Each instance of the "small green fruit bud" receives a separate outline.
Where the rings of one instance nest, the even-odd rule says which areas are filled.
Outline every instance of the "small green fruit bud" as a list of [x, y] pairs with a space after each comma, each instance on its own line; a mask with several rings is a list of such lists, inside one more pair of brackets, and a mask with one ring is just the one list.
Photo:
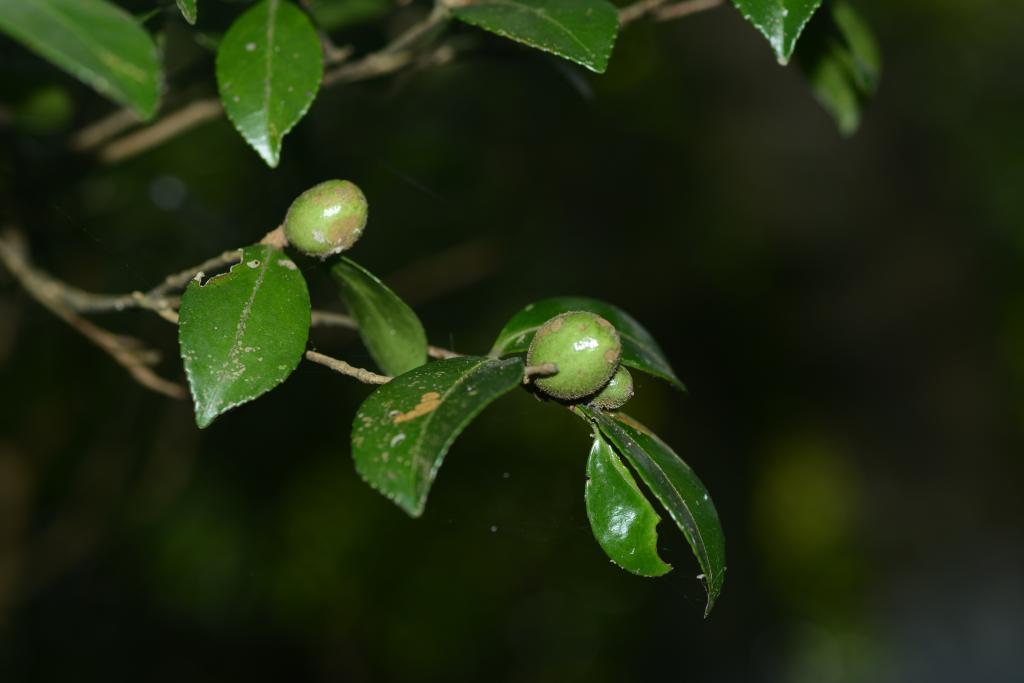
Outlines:
[[632, 376], [625, 367], [620, 366], [607, 385], [602, 389], [591, 399], [590, 405], [607, 410], [615, 410], [623, 406], [632, 398], [634, 391]]
[[327, 180], [305, 191], [294, 200], [285, 217], [284, 231], [289, 243], [308, 255], [324, 258], [351, 248], [361, 235], [367, 221], [368, 203], [361, 190], [354, 183], [344, 180]]
[[610, 322], [595, 314], [584, 311], [573, 311], [560, 314], [547, 321], [536, 333], [527, 353], [527, 364], [534, 365], [552, 363], [558, 366], [558, 373], [533, 380], [535, 384], [542, 392], [555, 398], [570, 401], [594, 394], [607, 384], [617, 368], [621, 352], [621, 343], [618, 333]]

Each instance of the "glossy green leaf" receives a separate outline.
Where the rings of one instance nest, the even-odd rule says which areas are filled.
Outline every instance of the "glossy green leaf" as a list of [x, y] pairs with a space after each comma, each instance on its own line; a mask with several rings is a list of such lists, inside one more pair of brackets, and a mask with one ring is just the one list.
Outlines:
[[521, 359], [498, 360], [478, 357], [458, 357], [429, 363], [398, 377], [376, 389], [358, 409], [352, 428], [352, 450], [357, 470], [364, 480], [415, 518], [422, 514], [430, 488], [452, 442], [484, 407], [521, 384], [524, 368]]
[[817, 100], [832, 115], [841, 133], [848, 136], [858, 129], [866, 102], [874, 94], [880, 77], [881, 65], [880, 51], [868, 25], [848, 3], [840, 1], [832, 4], [828, 14], [817, 19], [810, 26], [797, 54], [797, 62], [807, 79]]
[[821, 4], [822, 0], [732, 0], [744, 17], [767, 38], [780, 64], [786, 64], [791, 57], [798, 38], [810, 19]]
[[619, 566], [635, 574], [652, 577], [663, 575], [671, 570], [671, 566], [662, 561], [657, 552], [657, 527], [660, 517], [640, 490], [632, 476], [603, 436], [597, 431], [588, 460], [585, 496], [586, 507], [593, 534], [610, 559]]
[[722, 588], [725, 570], [724, 536], [718, 516], [707, 490], [689, 466], [666, 444], [642, 425], [621, 413], [609, 414], [581, 406], [577, 409], [595, 423], [612, 444], [630, 463], [650, 490], [669, 513], [688, 541], [703, 572], [702, 576], [708, 597], [705, 615], [709, 613]]
[[141, 118], [148, 119], [156, 113], [159, 97], [160, 77], [156, 46], [147, 32], [124, 10], [105, 0], [0, 0], [0, 31], [4, 32], [109, 98], [134, 110]]
[[331, 267], [331, 274], [340, 287], [342, 297], [351, 315], [359, 325], [359, 332], [364, 343], [377, 364], [386, 374], [397, 376], [424, 364], [427, 358], [427, 339], [423, 326], [412, 309], [374, 275], [349, 258], [342, 257]]
[[176, 3], [180, 11], [188, 23], [194, 25], [197, 20], [197, 0], [176, 0]]
[[216, 72], [220, 98], [230, 120], [243, 137], [271, 167], [277, 167], [283, 138], [305, 114], [315, 98], [323, 73], [322, 49], [315, 29], [306, 14], [286, 0], [262, 0], [237, 19], [231, 26], [221, 42], [217, 54]]
[[622, 364], [664, 379], [680, 389], [684, 389], [682, 382], [677, 378], [663, 352], [650, 334], [632, 317], [617, 307], [597, 300], [580, 297], [558, 297], [539, 301], [527, 306], [511, 318], [499, 334], [492, 348], [491, 355], [495, 357], [526, 352], [537, 329], [552, 317], [566, 311], [585, 310], [601, 315], [615, 326], [622, 340]]
[[618, 12], [614, 6], [604, 0], [481, 0], [477, 2], [453, 7], [452, 12], [458, 19], [496, 34], [567, 59], [600, 73], [605, 72], [617, 34], [619, 25]]
[[181, 353], [194, 402], [197, 424], [203, 429], [225, 411], [256, 398], [284, 381], [299, 363], [305, 350], [311, 318], [310, 300], [305, 281], [295, 264], [281, 251], [267, 245], [254, 245], [243, 250], [242, 260], [227, 273], [214, 277], [202, 285], [197, 279], [189, 284], [183, 295], [179, 312], [179, 339]]

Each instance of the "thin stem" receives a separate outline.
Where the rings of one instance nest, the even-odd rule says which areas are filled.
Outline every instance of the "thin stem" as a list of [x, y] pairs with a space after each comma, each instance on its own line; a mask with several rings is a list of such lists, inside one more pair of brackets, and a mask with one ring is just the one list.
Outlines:
[[[359, 329], [358, 323], [348, 315], [331, 311], [313, 310], [311, 318], [311, 325], [315, 327], [319, 326], [328, 327], [339, 327], [355, 331]], [[464, 355], [445, 348], [432, 345], [428, 345], [427, 350], [429, 357], [437, 359], [446, 359], [460, 357]]]
[[[99, 133], [85, 129], [76, 137], [75, 147], [80, 150], [97, 149], [97, 156], [103, 163], [115, 163], [142, 153], [201, 124], [219, 117], [224, 113], [218, 97], [210, 97], [194, 101], [148, 125], [117, 139], [104, 138], [102, 134], [117, 135], [125, 129], [124, 120], [118, 117], [116, 124], [105, 127], [98, 123]], [[347, 53], [332, 55], [340, 64], [325, 72], [322, 82], [323, 87], [369, 79], [394, 73], [417, 61], [417, 56], [409, 47], [448, 17], [448, 9], [438, 6], [421, 22], [413, 25], [381, 49], [352, 62], [346, 61]], [[424, 56], [428, 63], [436, 61], [440, 51], [434, 50]], [[84, 145], [81, 140], [82, 135], [87, 139]]]
[[[194, 101], [148, 125], [120, 137], [116, 137], [137, 122], [127, 110], [118, 111], [83, 129], [73, 137], [71, 147], [80, 152], [97, 150], [97, 156], [103, 163], [115, 163], [138, 155], [223, 114], [223, 109], [217, 96]], [[326, 62], [334, 67], [325, 72], [322, 81], [323, 87], [366, 80], [392, 74], [416, 64], [427, 66], [447, 63], [456, 55], [451, 45], [443, 45], [418, 53], [412, 47], [450, 17], [449, 5], [459, 4], [457, 0], [438, 2], [424, 20], [414, 24], [385, 46], [356, 60], [349, 61], [350, 48], [336, 48], [328, 41], [324, 41]], [[649, 15], [660, 21], [676, 19], [720, 6], [724, 0], [686, 0], [671, 5], [665, 0], [640, 0], [619, 10], [620, 27]]]
[[242, 255], [242, 249], [226, 251], [195, 266], [167, 276], [162, 283], [148, 291], [145, 295], [153, 299], [163, 299], [168, 293], [185, 288], [190, 281], [200, 274], [204, 274], [208, 271], [217, 270], [239, 262]]
[[[81, 313], [117, 312], [132, 309], [151, 310], [172, 324], [179, 324], [177, 309], [181, 300], [168, 294], [184, 287], [197, 275], [209, 270], [217, 270], [238, 262], [241, 256], [241, 250], [227, 251], [202, 263], [166, 277], [160, 284], [146, 292], [115, 295], [100, 295], [84, 291], [67, 284], [38, 269], [31, 263], [23, 236], [13, 228], [7, 228], [0, 235], [0, 260], [30, 295], [110, 355], [131, 373], [141, 385], [176, 399], [188, 396], [184, 387], [157, 376], [149, 367], [159, 361], [159, 354], [146, 348], [136, 339], [111, 333], [82, 318]], [[307, 351], [306, 359], [370, 384], [382, 384], [392, 379], [313, 351]], [[311, 317], [312, 326], [335, 326], [353, 330], [359, 330], [358, 323], [348, 315], [329, 311], [313, 310]], [[448, 349], [431, 345], [427, 349], [430, 358], [441, 359], [455, 358], [463, 355]], [[283, 235], [280, 227], [267, 233], [261, 243], [277, 244]], [[544, 366], [529, 369], [525, 377], [546, 372]]]
[[523, 384], [529, 384], [533, 377], [538, 376], [544, 376], [554, 374], [558, 372], [558, 366], [553, 363], [547, 363], [538, 365], [528, 366], [524, 367], [524, 373]]
[[304, 353], [306, 359], [329, 368], [330, 369], [341, 374], [354, 378], [363, 383], [377, 385], [384, 384], [391, 381], [392, 377], [385, 375], [381, 375], [365, 369], [354, 366], [346, 362], [312, 350], [308, 350]]
[[86, 126], [71, 137], [71, 146], [73, 150], [80, 152], [88, 151], [135, 125], [139, 123], [139, 118], [131, 109], [126, 108], [117, 110], [93, 123]]
[[624, 7], [619, 10], [619, 20], [620, 26], [625, 26], [632, 22], [641, 18], [663, 4], [668, 0], [640, 0], [632, 4]]
[[29, 263], [24, 242], [16, 232], [5, 232], [0, 237], [0, 260], [28, 292], [39, 302], [112, 357], [134, 377], [143, 386], [169, 397], [180, 399], [187, 395], [184, 387], [159, 376], [149, 367], [159, 361], [159, 354], [155, 351], [145, 348], [140, 341], [133, 338], [115, 334], [101, 328], [83, 318], [69, 306], [63, 292], [63, 284], [35, 268]]
[[625, 26], [648, 15], [652, 16], [658, 21], [666, 21], [680, 18], [717, 7], [722, 4], [724, 0], [685, 0], [671, 4], [666, 0], [640, 0], [619, 10], [619, 15], [620, 26]]
[[685, 1], [659, 8], [654, 11], [654, 16], [657, 21], [666, 21], [678, 19], [694, 14], [715, 8], [723, 4], [723, 0], [685, 0]]

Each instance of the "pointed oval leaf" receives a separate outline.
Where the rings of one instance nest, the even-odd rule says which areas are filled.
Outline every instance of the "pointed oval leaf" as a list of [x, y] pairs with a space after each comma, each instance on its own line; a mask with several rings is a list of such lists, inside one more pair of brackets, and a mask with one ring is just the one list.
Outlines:
[[614, 6], [604, 0], [483, 0], [454, 7], [453, 15], [462, 21], [529, 46], [549, 52], [582, 65], [598, 73], [605, 72], [619, 27], [618, 12]]
[[744, 17], [749, 22], [767, 38], [780, 64], [787, 64], [793, 52], [796, 42], [807, 23], [821, 4], [822, 0], [732, 0]]
[[622, 414], [611, 415], [581, 406], [579, 410], [595, 423], [617, 450], [627, 459], [659, 501], [669, 513], [688, 541], [703, 572], [703, 579], [708, 597], [705, 615], [709, 614], [723, 587], [725, 567], [724, 536], [716, 510], [705, 487], [689, 466], [666, 444], [641, 424]]
[[143, 119], [149, 119], [155, 114], [159, 98], [160, 77], [156, 46], [147, 32], [124, 10], [104, 0], [0, 0], [0, 30], [109, 98], [132, 109]]
[[632, 476], [603, 436], [597, 431], [588, 460], [585, 494], [586, 509], [595, 538], [613, 562], [624, 569], [638, 575], [651, 577], [660, 576], [670, 571], [671, 566], [662, 561], [657, 552], [657, 527], [660, 517], [640, 490]]
[[377, 364], [385, 373], [395, 376], [403, 374], [425, 363], [427, 358], [427, 339], [423, 326], [412, 309], [374, 275], [352, 260], [342, 256], [331, 268], [332, 276], [340, 286], [342, 297], [350, 313], [358, 324], [361, 338]]
[[179, 312], [179, 338], [181, 354], [194, 402], [197, 425], [203, 429], [225, 411], [256, 398], [283, 382], [297, 366], [305, 350], [311, 318], [310, 300], [305, 281], [295, 264], [281, 251], [267, 245], [255, 245], [243, 249], [242, 260], [229, 271], [202, 284], [197, 279], [190, 283], [183, 295]]
[[315, 98], [323, 73], [322, 51], [318, 35], [306, 14], [286, 0], [263, 0], [235, 20], [218, 47], [216, 70], [219, 94], [227, 115], [241, 135], [260, 155], [270, 167], [277, 167], [283, 138], [305, 114]]
[[189, 24], [194, 25], [197, 20], [197, 0], [176, 0], [176, 3], [183, 16]]
[[622, 340], [622, 364], [664, 379], [683, 391], [684, 386], [674, 373], [664, 353], [647, 330], [622, 309], [598, 300], [581, 297], [558, 297], [539, 301], [527, 306], [511, 318], [499, 334], [492, 348], [491, 355], [496, 356], [523, 353], [527, 351], [537, 329], [551, 318], [566, 311], [585, 310], [601, 315], [615, 326]]
[[364, 480], [415, 518], [422, 514], [428, 493], [450, 445], [475, 416], [494, 400], [521, 384], [524, 367], [520, 359], [499, 360], [477, 357], [460, 357], [428, 363], [377, 388], [360, 407], [353, 423], [352, 450], [357, 470]]

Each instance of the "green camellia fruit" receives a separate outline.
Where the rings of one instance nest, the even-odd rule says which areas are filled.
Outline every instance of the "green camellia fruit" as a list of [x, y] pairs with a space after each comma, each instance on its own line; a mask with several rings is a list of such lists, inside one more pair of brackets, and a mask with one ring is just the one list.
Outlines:
[[632, 398], [634, 391], [632, 376], [625, 367], [620, 366], [606, 386], [602, 389], [591, 399], [590, 405], [607, 410], [615, 410], [622, 407]]
[[570, 311], [551, 318], [538, 329], [528, 350], [527, 363], [533, 365], [552, 363], [558, 367], [558, 371], [552, 375], [535, 379], [534, 384], [546, 394], [555, 398], [570, 401], [594, 394], [607, 384], [617, 368], [621, 352], [621, 343], [618, 333], [612, 324], [600, 316], [586, 311]]
[[306, 254], [323, 258], [349, 249], [359, 239], [367, 222], [368, 204], [364, 194], [354, 183], [344, 180], [328, 180], [308, 189], [297, 197], [288, 210], [284, 223], [284, 231], [289, 243]]

